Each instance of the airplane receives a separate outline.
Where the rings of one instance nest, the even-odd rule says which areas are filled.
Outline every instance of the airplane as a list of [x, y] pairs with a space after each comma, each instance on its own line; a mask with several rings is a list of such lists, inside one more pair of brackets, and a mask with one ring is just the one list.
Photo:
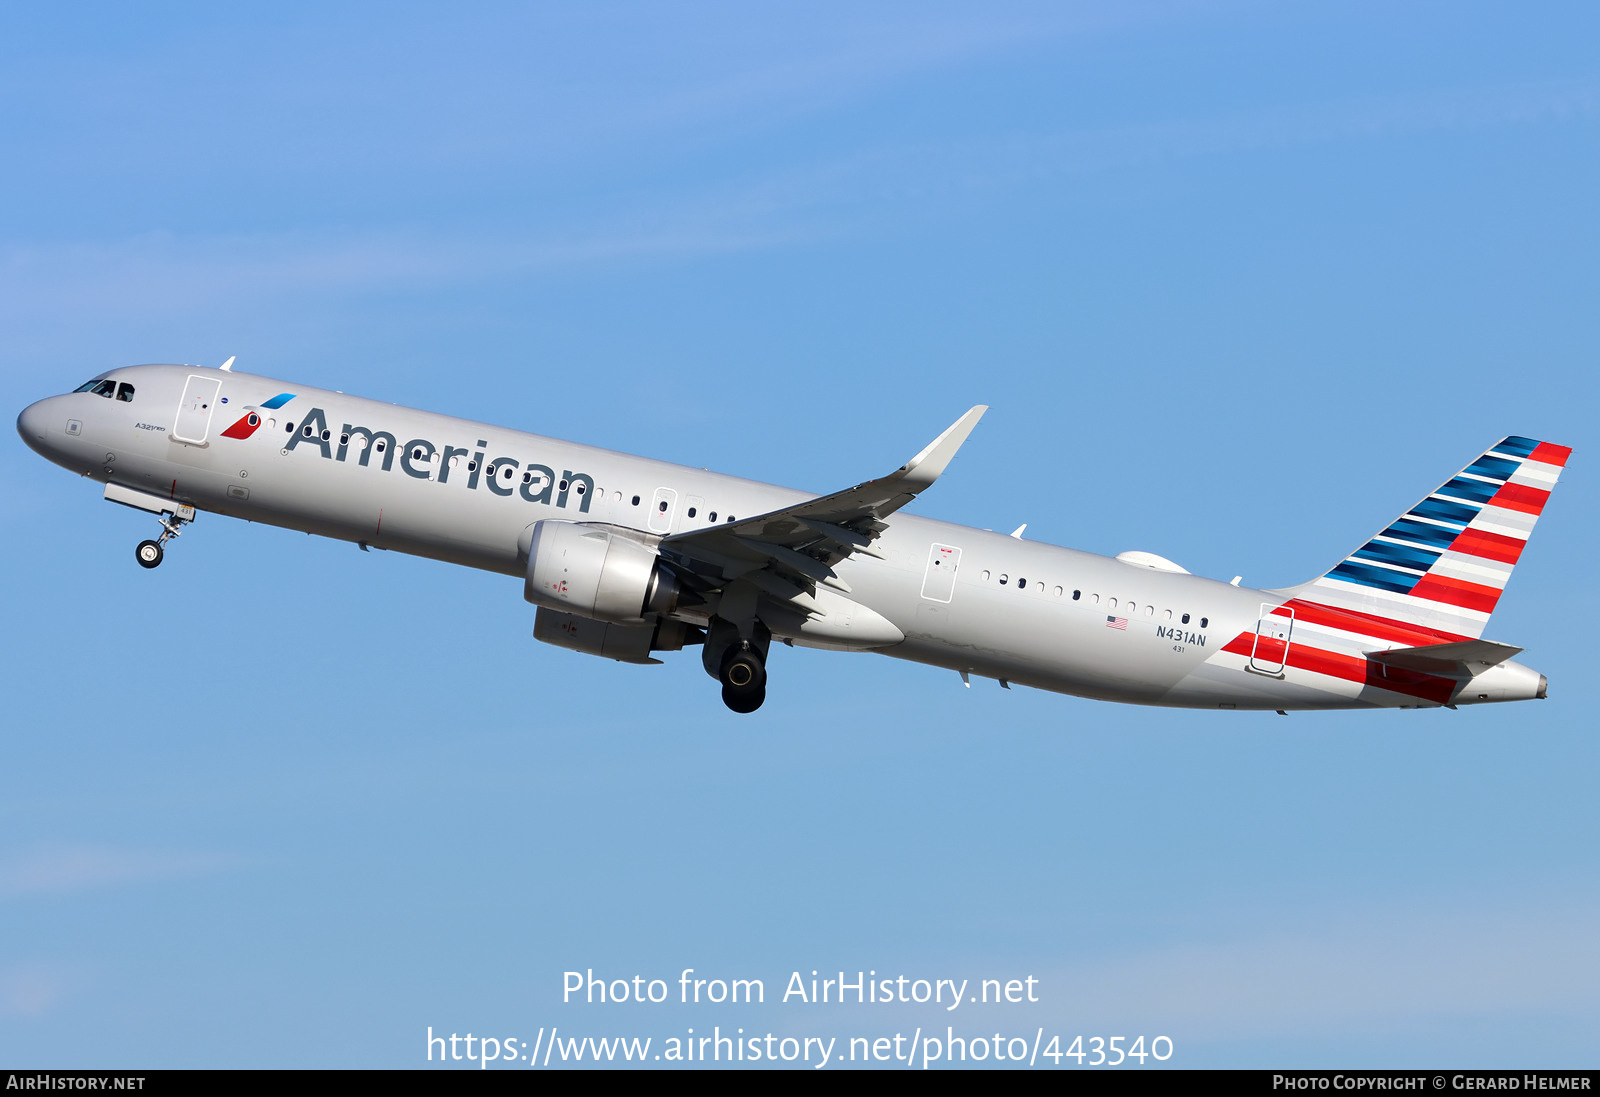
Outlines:
[[155, 514], [162, 531], [135, 548], [139, 565], [158, 567], [168, 542], [205, 511], [516, 576], [536, 610], [533, 637], [549, 644], [628, 663], [660, 664], [655, 655], [696, 645], [729, 710], [749, 714], [764, 703], [771, 643], [889, 655], [992, 680], [1102, 700], [1172, 707], [1277, 711], [1364, 708], [1423, 708], [1546, 698], [1547, 677], [1511, 658], [1524, 650], [1481, 635], [1571, 452], [1568, 447], [1512, 435], [1498, 442], [1323, 574], [1296, 587], [1256, 590], [1193, 575], [1164, 557], [1140, 550], [1107, 557], [977, 529], [901, 513], [938, 479], [988, 408], [977, 405], [893, 473], [822, 496], [232, 370], [232, 357], [219, 368], [147, 364], [105, 371], [71, 392], [42, 399], [19, 413], [18, 434], [43, 457], [104, 485], [104, 499]]

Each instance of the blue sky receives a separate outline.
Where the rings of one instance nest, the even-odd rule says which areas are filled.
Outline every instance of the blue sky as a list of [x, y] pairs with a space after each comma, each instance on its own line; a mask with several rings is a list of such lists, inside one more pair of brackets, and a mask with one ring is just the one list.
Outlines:
[[[205, 516], [146, 574], [130, 550], [154, 525], [8, 441], [6, 732], [0, 739], [0, 1064], [36, 1066], [417, 1066], [434, 1032], [670, 1036], [717, 1026], [791, 1035], [888, 1035], [924, 1024], [1023, 1034], [1170, 1036], [1176, 1066], [1594, 1065], [1600, 1020], [1600, 909], [1589, 666], [1594, 513], [1600, 83], [1590, 5], [1232, 3], [1076, 5], [271, 5], [13, 6], [0, 13], [0, 389], [13, 410], [121, 363], [239, 359], [239, 368], [824, 492], [893, 468], [974, 402], [994, 407], [918, 513], [1101, 552], [1155, 550], [1202, 574], [1274, 587], [1318, 574], [1505, 433], [1550, 439], [1577, 451], [1488, 632], [1551, 678], [1548, 702], [1456, 712], [1266, 715], [1151, 711], [997, 686], [883, 658], [780, 650], [757, 718], [727, 714], [692, 651], [645, 669], [540, 646], [516, 581]], [[773, 1003], [792, 970], [1040, 980], [1040, 1002], [950, 1018], [910, 1006], [844, 1009]], [[762, 1008], [562, 1005], [562, 971], [675, 979], [682, 968], [767, 982]]]

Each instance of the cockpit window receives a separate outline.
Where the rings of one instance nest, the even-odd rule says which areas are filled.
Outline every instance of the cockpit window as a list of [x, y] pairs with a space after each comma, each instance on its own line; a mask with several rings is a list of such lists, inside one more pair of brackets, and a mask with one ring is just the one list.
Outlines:
[[132, 402], [134, 394], [134, 386], [127, 383], [121, 383], [118, 387], [116, 399], [123, 402]]
[[[117, 382], [107, 379], [89, 381], [78, 387], [74, 392], [89, 392], [103, 397], [110, 398], [114, 395], [117, 386]], [[132, 386], [125, 386], [128, 390], [131, 398]]]

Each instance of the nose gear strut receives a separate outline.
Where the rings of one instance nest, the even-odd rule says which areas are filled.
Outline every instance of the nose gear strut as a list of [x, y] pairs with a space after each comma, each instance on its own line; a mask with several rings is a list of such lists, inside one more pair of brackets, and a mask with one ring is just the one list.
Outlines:
[[175, 513], [171, 514], [163, 513], [157, 518], [164, 530], [158, 539], [141, 541], [136, 548], [136, 559], [142, 567], [149, 569], [159, 566], [164, 557], [164, 545], [167, 540], [181, 535], [181, 527], [193, 520], [193, 509], [185, 507], [191, 516], [187, 518]]

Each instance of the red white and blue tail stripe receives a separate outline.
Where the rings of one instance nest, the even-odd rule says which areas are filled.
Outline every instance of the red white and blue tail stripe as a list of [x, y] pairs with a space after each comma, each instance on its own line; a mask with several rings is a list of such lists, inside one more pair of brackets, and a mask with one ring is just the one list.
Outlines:
[[1384, 622], [1417, 626], [1443, 639], [1479, 639], [1572, 450], [1566, 447], [1512, 435], [1497, 444], [1367, 542], [1327, 574], [1290, 592], [1297, 600], [1354, 612]]

